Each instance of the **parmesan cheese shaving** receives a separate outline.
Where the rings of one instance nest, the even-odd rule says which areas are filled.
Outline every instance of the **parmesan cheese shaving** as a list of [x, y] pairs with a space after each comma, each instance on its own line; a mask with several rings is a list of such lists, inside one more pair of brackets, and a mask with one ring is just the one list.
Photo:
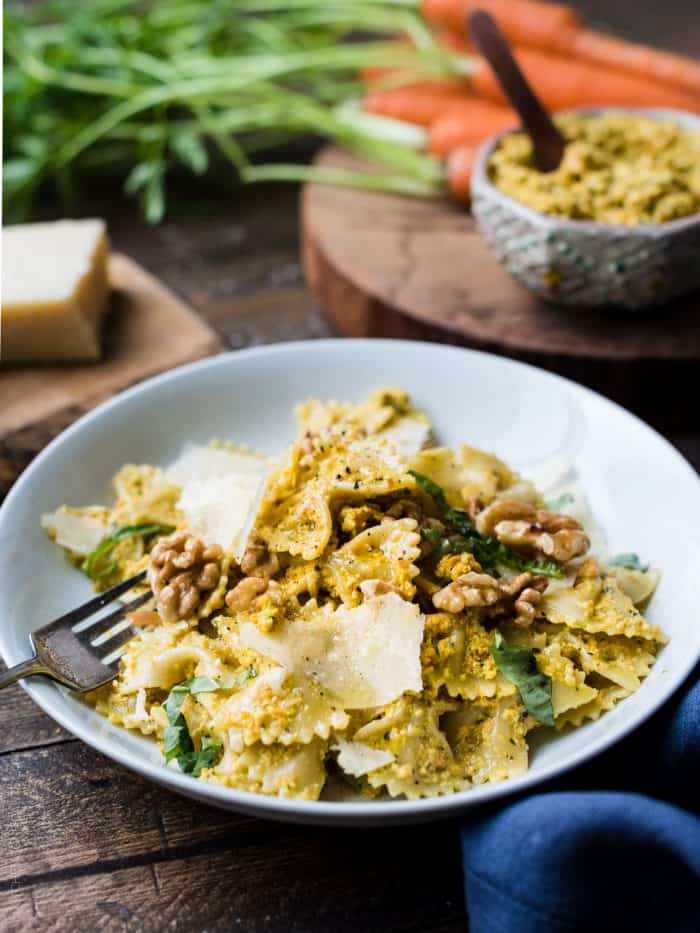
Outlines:
[[361, 742], [347, 741], [342, 739], [330, 748], [338, 752], [337, 761], [342, 770], [355, 777], [359, 777], [394, 761], [394, 756], [386, 750], [375, 749]]
[[166, 470], [167, 477], [177, 485], [184, 486], [195, 480], [203, 481], [232, 474], [258, 476], [265, 470], [266, 458], [253, 453], [233, 451], [227, 449], [192, 444], [186, 446], [180, 455]]
[[49, 533], [59, 545], [76, 554], [83, 556], [90, 554], [98, 545], [103, 538], [111, 535], [112, 529], [108, 522], [98, 515], [79, 514], [62, 505], [55, 512], [42, 515], [41, 524]]
[[261, 500], [264, 484], [264, 473], [231, 473], [202, 480], [193, 479], [184, 486], [177, 507], [183, 512], [189, 529], [208, 544], [218, 544], [226, 551], [231, 553], [240, 561]]
[[420, 657], [424, 620], [417, 606], [407, 602], [394, 593], [388, 593], [353, 608], [340, 607], [333, 613], [321, 613], [311, 621], [293, 620], [282, 624], [270, 634], [262, 634], [253, 622], [243, 622], [239, 628], [241, 642], [289, 669], [314, 679], [347, 710], [385, 705], [410, 690], [420, 692], [422, 688]]

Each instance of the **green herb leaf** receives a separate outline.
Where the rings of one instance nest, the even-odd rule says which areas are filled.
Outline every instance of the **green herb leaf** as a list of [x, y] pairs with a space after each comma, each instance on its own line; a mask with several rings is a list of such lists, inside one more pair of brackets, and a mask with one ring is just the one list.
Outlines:
[[413, 476], [420, 488], [435, 500], [435, 502], [441, 512], [446, 512], [449, 508], [444, 491], [440, 486], [428, 477], [417, 471], [409, 470], [409, 475]]
[[554, 715], [552, 703], [552, 682], [551, 677], [538, 671], [534, 652], [528, 648], [509, 645], [500, 632], [496, 631], [490, 647], [491, 653], [500, 672], [517, 687], [525, 707], [542, 725], [554, 726]]
[[182, 771], [195, 777], [199, 777], [203, 769], [211, 767], [218, 761], [222, 748], [221, 744], [210, 736], [204, 735], [201, 740], [200, 747], [197, 751], [194, 751], [178, 757], [178, 765]]
[[438, 554], [461, 553], [467, 552], [472, 554], [483, 567], [492, 567], [499, 564], [521, 571], [527, 571], [552, 577], [559, 578], [564, 575], [559, 563], [550, 560], [544, 561], [527, 560], [493, 537], [482, 535], [476, 530], [470, 517], [464, 510], [453, 508], [448, 505], [444, 492], [433, 480], [415, 471], [409, 471], [419, 485], [435, 502], [446, 525], [455, 533], [445, 536], [435, 529], [422, 529], [422, 536]]
[[547, 502], [547, 508], [551, 511], [559, 511], [568, 505], [572, 504], [575, 500], [572, 494], [567, 492], [562, 494], [553, 500]]
[[198, 778], [203, 769], [212, 766], [218, 760], [221, 750], [221, 744], [209, 736], [202, 736], [199, 747], [196, 751], [182, 710], [182, 706], [187, 696], [240, 686], [249, 679], [258, 675], [257, 670], [251, 666], [237, 678], [231, 678], [221, 682], [206, 675], [190, 678], [172, 687], [165, 704], [168, 723], [163, 734], [163, 748], [166, 762], [176, 759], [182, 772]]
[[649, 564], [642, 564], [639, 557], [636, 553], [623, 553], [614, 557], [609, 561], [609, 565], [643, 572], [649, 571]]
[[195, 695], [199, 693], [209, 692], [213, 692], [219, 689], [221, 685], [215, 680], [205, 675], [203, 675], [184, 682], [188, 685], [190, 694]]
[[174, 526], [165, 525], [157, 523], [146, 523], [123, 526], [117, 529], [111, 536], [104, 538], [92, 552], [86, 557], [85, 571], [90, 578], [96, 580], [108, 576], [118, 569], [118, 562], [113, 562], [105, 567], [99, 567], [100, 558], [111, 552], [118, 543], [136, 536], [147, 536], [155, 534], [169, 534], [174, 530]]

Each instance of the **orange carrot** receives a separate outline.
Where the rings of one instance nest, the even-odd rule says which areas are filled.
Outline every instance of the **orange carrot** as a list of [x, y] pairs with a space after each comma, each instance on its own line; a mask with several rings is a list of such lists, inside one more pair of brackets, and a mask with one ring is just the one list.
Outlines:
[[468, 144], [479, 144], [488, 137], [518, 124], [518, 118], [512, 110], [478, 98], [467, 98], [456, 103], [430, 123], [428, 148], [432, 154], [442, 158], [458, 147]]
[[[525, 45], [576, 58], [619, 72], [624, 72], [652, 81], [657, 81], [685, 91], [690, 94], [700, 96], [700, 61], [615, 37], [584, 28], [580, 18], [570, 7], [559, 4], [543, 3], [536, 0], [420, 0], [423, 17], [429, 22], [465, 35], [467, 16], [477, 8], [486, 9], [492, 14], [509, 40], [516, 45]], [[446, 45], [459, 52], [447, 39]]]
[[569, 54], [586, 61], [644, 77], [651, 81], [656, 81], [678, 88], [694, 95], [697, 99], [696, 106], [700, 104], [700, 62], [686, 57], [586, 29], [573, 29], [563, 33], [559, 38], [558, 52]]
[[455, 149], [449, 156], [447, 162], [447, 180], [448, 190], [455, 199], [468, 204], [471, 199], [471, 178], [478, 147], [468, 144]]
[[493, 15], [510, 41], [517, 44], [526, 44], [541, 48], [554, 48], [556, 36], [563, 31], [581, 26], [581, 20], [575, 11], [568, 6], [536, 0], [421, 0], [421, 12], [428, 22], [462, 33], [466, 32], [467, 16], [476, 9], [485, 9]]
[[441, 45], [449, 50], [460, 54], [469, 55], [478, 54], [475, 46], [467, 36], [465, 32], [461, 34], [456, 31], [447, 29], [441, 29], [438, 33], [438, 39]]
[[[547, 109], [554, 111], [573, 107], [604, 106], [670, 107], [700, 112], [700, 98], [675, 88], [629, 74], [603, 68], [578, 60], [556, 55], [532, 48], [515, 47], [515, 56], [529, 81]], [[499, 103], [505, 103], [502, 91], [488, 64], [482, 60], [478, 60], [471, 78], [471, 88], [477, 93]]]
[[403, 85], [393, 88], [368, 93], [363, 100], [363, 108], [370, 112], [424, 126], [428, 126], [434, 119], [467, 94], [467, 84], [459, 78], [450, 80], [430, 81]]

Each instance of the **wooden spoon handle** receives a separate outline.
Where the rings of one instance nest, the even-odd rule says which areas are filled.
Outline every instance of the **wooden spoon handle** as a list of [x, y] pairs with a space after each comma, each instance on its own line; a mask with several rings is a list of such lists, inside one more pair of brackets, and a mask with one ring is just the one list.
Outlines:
[[555, 125], [523, 74], [513, 55], [510, 45], [493, 18], [487, 11], [479, 9], [471, 13], [468, 19], [468, 28], [473, 41], [481, 53], [491, 66], [504, 93], [520, 117], [522, 124], [532, 140], [534, 161], [538, 169], [544, 172], [552, 171], [558, 167], [562, 159], [566, 142], [565, 138]]

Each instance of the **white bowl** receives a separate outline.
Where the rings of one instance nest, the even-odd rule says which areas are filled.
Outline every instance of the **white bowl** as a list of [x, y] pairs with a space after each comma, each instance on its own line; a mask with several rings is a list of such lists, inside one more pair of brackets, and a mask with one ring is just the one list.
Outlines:
[[396, 384], [406, 387], [433, 418], [438, 436], [448, 444], [463, 441], [493, 450], [524, 471], [555, 476], [573, 462], [613, 551], [636, 551], [664, 573], [648, 616], [672, 637], [640, 690], [596, 722], [536, 744], [528, 774], [505, 783], [484, 785], [452, 796], [416, 801], [336, 801], [302, 802], [260, 796], [208, 784], [164, 766], [156, 743], [114, 726], [71, 695], [48, 682], [32, 680], [23, 685], [35, 701], [61, 725], [99, 751], [148, 778], [188, 796], [216, 806], [294, 822], [346, 825], [396, 823], [441, 817], [532, 786], [582, 762], [611, 745], [647, 718], [682, 681], [700, 656], [700, 627], [697, 623], [696, 582], [700, 561], [700, 482], [691, 467], [666, 441], [628, 412], [592, 392], [550, 373], [491, 355], [439, 345], [398, 341], [333, 340], [279, 345], [216, 357], [158, 376], [108, 401], [64, 432], [27, 469], [0, 509], [0, 650], [9, 666], [29, 656], [29, 632], [86, 599], [91, 591], [85, 578], [70, 566], [38, 525], [40, 514], [65, 502], [80, 505], [109, 499], [108, 479], [124, 461], [167, 464], [186, 441], [205, 442], [213, 436], [229, 438], [274, 453], [295, 433], [291, 406], [310, 396], [357, 400], [377, 385]]

